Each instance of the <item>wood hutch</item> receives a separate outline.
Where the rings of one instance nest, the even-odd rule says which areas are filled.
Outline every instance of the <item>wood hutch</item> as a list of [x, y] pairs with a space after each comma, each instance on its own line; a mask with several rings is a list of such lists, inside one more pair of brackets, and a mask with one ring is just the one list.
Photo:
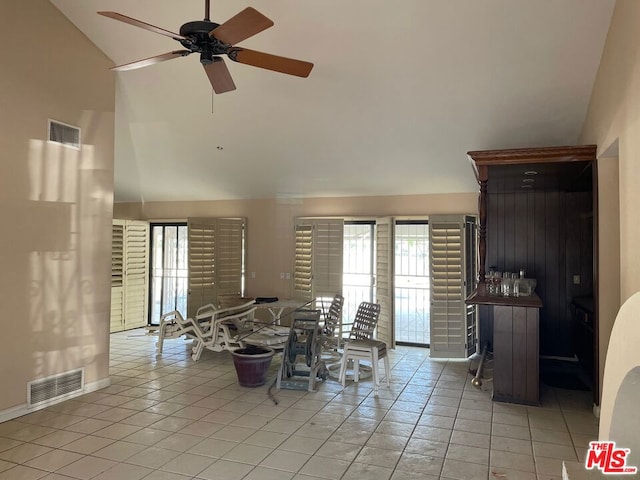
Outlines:
[[[478, 248], [479, 262], [478, 283], [474, 292], [467, 298], [466, 303], [480, 306], [480, 341], [491, 345], [493, 352], [493, 398], [497, 401], [534, 405], [540, 404], [539, 356], [542, 350], [548, 355], [572, 356], [565, 342], [553, 344], [554, 334], [561, 339], [570, 336], [571, 327], [565, 324], [564, 310], [568, 311], [572, 296], [593, 295], [595, 278], [593, 265], [595, 230], [591, 231], [589, 266], [583, 268], [584, 285], [574, 285], [581, 262], [568, 248], [574, 226], [558, 212], [575, 217], [579, 211], [582, 218], [591, 214], [591, 224], [593, 229], [595, 164], [596, 145], [478, 151], [468, 152], [479, 186], [479, 231]], [[524, 268], [538, 279], [538, 286], [532, 295], [518, 297], [490, 295], [486, 282], [488, 255], [491, 262], [499, 263], [498, 270], [516, 272]], [[541, 339], [542, 330], [548, 336]], [[584, 205], [583, 211], [576, 204]], [[597, 346], [597, 337], [592, 344]], [[586, 246], [581, 253], [588, 252]]]

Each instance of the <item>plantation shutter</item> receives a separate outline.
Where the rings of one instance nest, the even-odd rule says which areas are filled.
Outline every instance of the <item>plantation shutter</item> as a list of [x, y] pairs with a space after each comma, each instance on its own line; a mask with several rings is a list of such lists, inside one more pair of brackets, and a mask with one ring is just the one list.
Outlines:
[[431, 306], [430, 319], [431, 325], [430, 356], [436, 358], [466, 358], [466, 343], [467, 337], [466, 326], [467, 320], [466, 316], [464, 276], [464, 216], [433, 216], [429, 218], [431, 282]]
[[124, 275], [124, 220], [113, 220], [112, 225], [112, 270], [111, 293], [110, 333], [121, 331], [124, 329], [124, 291], [123, 287]]
[[217, 218], [188, 218], [188, 283], [189, 287], [187, 301], [187, 316], [193, 318], [198, 308], [208, 303], [217, 304], [216, 279], [216, 236]]
[[312, 282], [314, 298], [323, 297], [332, 297], [338, 293], [342, 293], [343, 265], [343, 219], [316, 219], [314, 223], [313, 254], [313, 261]]
[[312, 301], [312, 258], [313, 224], [296, 224], [295, 229], [294, 291], [294, 297], [304, 301]]
[[124, 328], [128, 329], [141, 327], [148, 324], [148, 315], [149, 249], [149, 222], [126, 220], [124, 231], [124, 247], [123, 251], [124, 261], [124, 279], [123, 283], [124, 291]]
[[243, 267], [243, 243], [245, 227], [245, 219], [218, 219], [217, 238], [217, 252], [218, 256], [217, 267], [218, 284], [217, 295], [236, 295], [240, 296], [242, 291]]
[[189, 258], [188, 265], [189, 273], [189, 293], [187, 299], [187, 315], [192, 318], [199, 307], [209, 303], [218, 305], [218, 295], [241, 295], [243, 286], [244, 248], [244, 236], [246, 225], [246, 218], [189, 218], [187, 222], [188, 228]]
[[394, 219], [390, 217], [376, 220], [376, 247], [375, 302], [381, 306], [377, 328], [377, 338], [386, 343], [389, 348], [395, 348], [395, 344], [394, 325], [393, 321], [394, 315], [394, 289], [393, 285], [394, 271]]
[[[465, 236], [464, 248], [465, 282], [464, 298], [466, 299], [474, 290], [476, 286], [478, 269], [477, 262], [477, 227], [476, 218], [472, 216], [465, 216], [464, 222]], [[477, 340], [477, 330], [478, 308], [476, 304], [471, 305], [465, 305], [466, 327], [466, 356], [468, 357], [475, 353], [478, 349]]]
[[321, 297], [327, 297], [331, 298], [338, 293], [342, 293], [343, 261], [343, 220], [326, 218], [302, 218], [295, 221], [295, 243], [294, 295], [297, 299], [309, 301]]

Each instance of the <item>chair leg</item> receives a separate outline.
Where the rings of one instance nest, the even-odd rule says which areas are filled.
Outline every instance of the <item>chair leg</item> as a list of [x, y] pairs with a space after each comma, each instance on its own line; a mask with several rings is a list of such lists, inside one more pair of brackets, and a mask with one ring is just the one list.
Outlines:
[[356, 382], [356, 384], [359, 380], [359, 359], [357, 358], [353, 360], [354, 366], [354, 382]]
[[166, 323], [162, 322], [159, 329], [159, 332], [157, 346], [157, 350], [156, 355], [161, 355], [163, 351], [163, 344], [166, 327]]
[[347, 352], [344, 352], [343, 355], [341, 362], [339, 377], [339, 381], [342, 385], [344, 389], [345, 386], [346, 380], [346, 368], [348, 361], [348, 357]]
[[387, 387], [390, 387], [390, 368], [388, 356], [385, 355], [383, 359], [384, 360], [385, 372]]
[[372, 371], [372, 375], [374, 383], [374, 396], [378, 396], [378, 392], [380, 381], [379, 382], [378, 361], [378, 348], [372, 348], [370, 353], [371, 355]]
[[193, 351], [192, 358], [194, 361], [198, 361], [203, 351], [204, 347], [204, 346], [203, 342], [199, 341], [198, 340], [197, 345], [194, 346]]

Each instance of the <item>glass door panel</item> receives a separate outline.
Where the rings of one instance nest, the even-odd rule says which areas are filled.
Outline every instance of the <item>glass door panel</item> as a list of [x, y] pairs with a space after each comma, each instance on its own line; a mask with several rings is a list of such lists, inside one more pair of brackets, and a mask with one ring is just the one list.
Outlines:
[[358, 305], [364, 301], [372, 302], [373, 296], [373, 236], [374, 222], [345, 222], [343, 228], [344, 247], [343, 252], [343, 294], [345, 301], [343, 308], [343, 318], [348, 321], [354, 318]]
[[430, 286], [429, 263], [429, 245], [428, 224], [426, 220], [419, 221], [397, 221], [395, 228], [395, 276], [394, 280], [395, 288], [395, 337], [397, 343], [429, 346], [430, 338]]
[[152, 250], [151, 294], [150, 323], [157, 325], [162, 314], [178, 309], [185, 316], [188, 286], [188, 268], [187, 264], [188, 252], [187, 229], [186, 224], [155, 224], [151, 226]]

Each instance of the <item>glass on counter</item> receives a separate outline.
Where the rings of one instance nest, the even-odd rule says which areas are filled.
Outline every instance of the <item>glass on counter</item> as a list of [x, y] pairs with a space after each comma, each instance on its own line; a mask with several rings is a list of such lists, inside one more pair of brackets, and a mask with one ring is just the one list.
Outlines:
[[514, 288], [515, 274], [509, 272], [505, 272], [502, 279], [501, 284], [502, 289], [501, 292], [502, 296], [508, 297], [509, 296], [514, 296]]
[[501, 272], [491, 269], [487, 277], [486, 276], [487, 293], [490, 295], [499, 295], [501, 291], [501, 286], [502, 276]]
[[501, 272], [492, 266], [485, 277], [486, 291], [488, 295], [494, 296], [515, 297], [532, 295], [537, 283], [535, 279], [525, 278], [525, 269], [520, 269], [519, 273], [507, 272]]

